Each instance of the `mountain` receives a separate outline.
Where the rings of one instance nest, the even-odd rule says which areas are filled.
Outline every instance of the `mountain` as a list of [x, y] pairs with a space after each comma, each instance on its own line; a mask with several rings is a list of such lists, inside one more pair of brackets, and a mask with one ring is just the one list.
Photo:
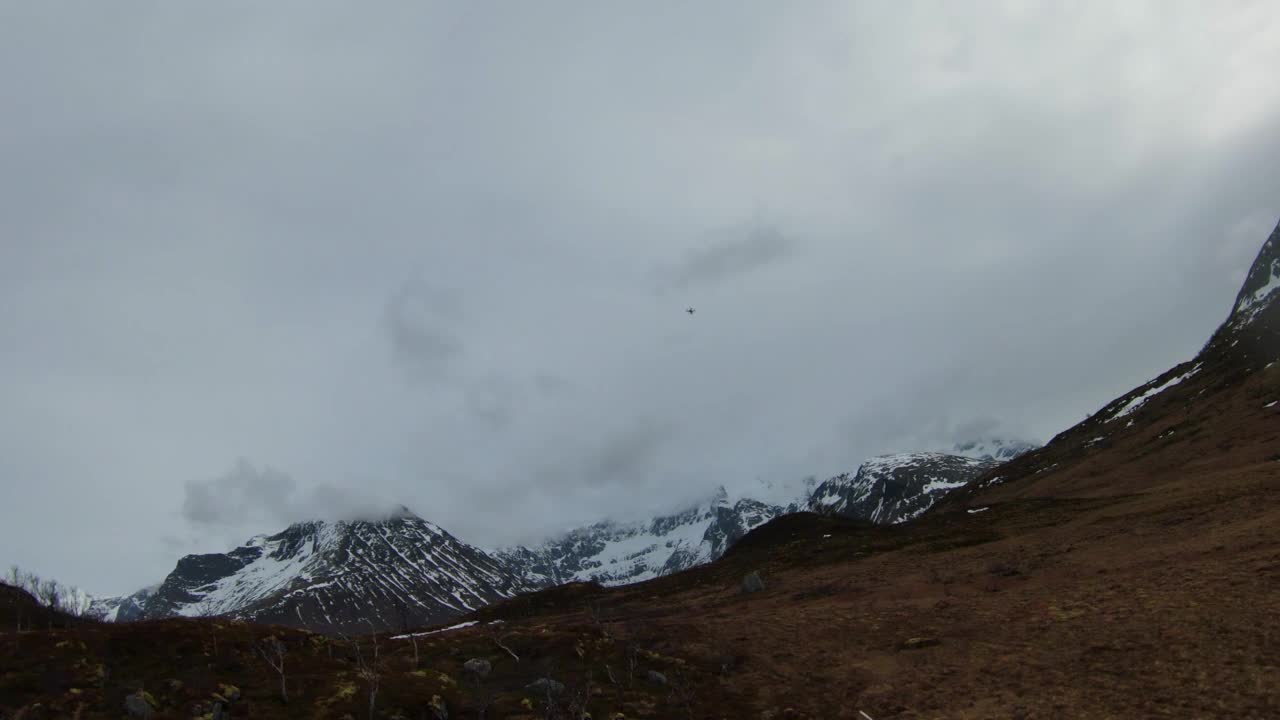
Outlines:
[[[1280, 228], [1278, 224], [1258, 253], [1226, 318], [1195, 357], [1174, 367], [1107, 404], [1083, 422], [1060, 433], [1042, 448], [1029, 452], [976, 480], [972, 485], [946, 499], [948, 508], [1030, 497], [1094, 497], [1123, 492], [1148, 492], [1152, 477], [1177, 472], [1185, 462], [1201, 463], [1203, 458], [1220, 456], [1225, 452], [1246, 453], [1246, 442], [1220, 439], [1220, 435], [1237, 435], [1273, 423], [1280, 398], [1280, 366]], [[1120, 456], [1133, 473], [1123, 475], [1123, 482], [1104, 470]], [[1248, 451], [1258, 463], [1278, 457], [1270, 445], [1253, 447]]]
[[494, 554], [509, 567], [518, 568], [523, 582], [540, 587], [590, 580], [605, 585], [623, 585], [677, 572], [718, 558], [734, 542], [752, 529], [785, 512], [786, 507], [747, 498], [731, 501], [723, 486], [712, 498], [686, 510], [640, 522], [622, 523], [607, 521], [576, 529], [532, 548], [522, 546], [500, 550]]
[[938, 453], [919, 453], [882, 456], [865, 461], [853, 477], [846, 473], [832, 478], [818, 486], [809, 499], [808, 509], [815, 512], [883, 524], [899, 523], [919, 516], [945, 494], [965, 485], [986, 471], [999, 465], [1001, 461], [990, 458], [984, 447], [983, 457], [977, 458]]
[[348, 632], [393, 629], [441, 622], [531, 588], [500, 561], [402, 507], [398, 512], [378, 520], [333, 522], [316, 521], [294, 524], [279, 534], [256, 536], [231, 552], [185, 556], [159, 586], [124, 598], [101, 602], [99, 606], [106, 615], [120, 620], [219, 615], [326, 631]]
[[532, 547], [517, 546], [489, 552], [465, 543], [405, 509], [378, 521], [300, 522], [275, 535], [261, 535], [228, 552], [185, 556], [163, 582], [127, 596], [94, 599], [89, 614], [107, 621], [127, 621], [182, 616], [223, 615], [325, 631], [391, 629], [443, 621], [519, 592], [582, 581], [618, 586], [653, 579], [719, 559], [743, 535], [782, 514], [810, 510], [880, 523], [897, 523], [916, 516], [951, 489], [1032, 446], [996, 439], [962, 443], [956, 450], [972, 457], [934, 453], [889, 456], [866, 461], [854, 477], [843, 474], [818, 485], [813, 477], [792, 481], [760, 481], [745, 491], [755, 496], [732, 499], [723, 487], [707, 500], [677, 512], [631, 523], [604, 521], [580, 528]]
[[157, 584], [142, 589], [130, 595], [96, 598], [92, 599], [88, 614], [101, 620], [111, 622], [124, 622], [142, 619], [146, 616], [144, 608], [148, 599], [160, 589], [161, 585]]
[[808, 510], [879, 523], [898, 523], [919, 515], [945, 493], [968, 482], [986, 470], [1036, 447], [1027, 443], [994, 438], [957, 444], [956, 454], [920, 453], [873, 458], [862, 465], [854, 477], [844, 473], [819, 484], [812, 477], [794, 481], [759, 481], [744, 491], [750, 495], [733, 501], [722, 486], [712, 498], [680, 512], [631, 523], [601, 522], [577, 529], [536, 546], [501, 549], [493, 553], [531, 586], [546, 587], [574, 582], [597, 582], [606, 586], [624, 585], [667, 575], [716, 560], [749, 531], [781, 515]]
[[[780, 482], [761, 481], [746, 491], [768, 499], [731, 498], [723, 486], [709, 499], [681, 511], [631, 523], [606, 521], [579, 528], [533, 547], [520, 546], [488, 552], [464, 543], [405, 509], [383, 521], [301, 522], [276, 535], [259, 535], [229, 552], [185, 556], [163, 582], [127, 596], [95, 599], [90, 614], [114, 622], [182, 616], [223, 615], [325, 631], [388, 629], [439, 622], [523, 591], [585, 581], [615, 587], [668, 575], [716, 560], [744, 535], [779, 515], [811, 509], [879, 522], [898, 522], [917, 515], [942, 493], [994, 462], [930, 453], [867, 461], [852, 482], [846, 474], [829, 480], [818, 489], [825, 500], [814, 506], [816, 479]], [[971, 452], [998, 452], [1007, 445], [998, 442], [970, 443]], [[887, 509], [863, 498], [889, 498]], [[837, 507], [836, 496], [847, 500]]]
[[1007, 462], [1035, 449], [1037, 445], [1028, 442], [997, 437], [990, 437], [958, 443], [951, 449], [950, 454], [975, 459], [1002, 462]]

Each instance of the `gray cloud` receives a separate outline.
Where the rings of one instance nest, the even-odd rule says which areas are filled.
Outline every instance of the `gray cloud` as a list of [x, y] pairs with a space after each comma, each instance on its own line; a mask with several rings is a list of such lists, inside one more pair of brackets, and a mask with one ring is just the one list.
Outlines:
[[449, 326], [450, 321], [456, 320], [457, 308], [456, 296], [427, 286], [419, 282], [410, 282], [401, 286], [389, 299], [385, 309], [384, 322], [395, 358], [414, 379], [434, 380], [446, 376], [463, 351], [462, 341]]
[[182, 507], [182, 514], [187, 520], [198, 525], [243, 525], [256, 521], [274, 521], [290, 516], [296, 484], [292, 477], [269, 467], [257, 468], [242, 458], [226, 474], [203, 481], [188, 481], [185, 485], [186, 494]]
[[672, 424], [648, 419], [642, 419], [622, 432], [608, 438], [595, 449], [586, 454], [581, 475], [599, 484], [614, 485], [640, 484], [652, 479], [651, 473], [655, 469], [661, 453], [671, 441], [677, 430]]
[[221, 531], [230, 530], [237, 531], [256, 528], [255, 532], [273, 532], [290, 523], [311, 519], [346, 519], [375, 518], [385, 514], [395, 507], [393, 503], [377, 501], [373, 493], [362, 493], [350, 488], [324, 485], [301, 489], [291, 475], [268, 466], [257, 466], [242, 457], [226, 473], [203, 480], [189, 480], [184, 485], [182, 517], [196, 527]]
[[775, 225], [758, 219], [746, 225], [714, 234], [704, 246], [687, 251], [679, 264], [660, 270], [662, 288], [679, 290], [699, 285], [718, 283], [776, 263], [790, 257], [796, 248], [794, 242]]
[[[0, 470], [0, 510], [0, 559], [100, 592], [125, 592], [160, 579], [181, 552], [217, 550], [305, 514], [358, 509], [364, 496], [405, 504], [476, 544], [500, 544], [611, 515], [641, 514], [754, 478], [795, 478], [849, 470], [867, 455], [948, 443], [969, 432], [995, 432], [1046, 439], [1196, 351], [1226, 314], [1252, 257], [1280, 214], [1280, 148], [1280, 102], [1270, 70], [1280, 65], [1280, 9], [1273, 3], [954, 3], [650, 4], [624, 18], [603, 5], [486, 7], [423, 3], [378, 7], [280, 0], [246, 7], [11, 4], [0, 23], [0, 94], [12, 108], [0, 133], [0, 338]], [[195, 484], [187, 516], [188, 478], [208, 478], [238, 455], [272, 462]], [[49, 507], [76, 532], [48, 538]]]

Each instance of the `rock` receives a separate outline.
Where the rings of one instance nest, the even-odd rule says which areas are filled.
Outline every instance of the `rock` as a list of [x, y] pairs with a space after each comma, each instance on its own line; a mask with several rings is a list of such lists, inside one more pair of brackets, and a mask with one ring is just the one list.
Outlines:
[[654, 684], [664, 686], [668, 685], [668, 678], [662, 673], [651, 669], [647, 674], [648, 681]]
[[743, 578], [741, 585], [741, 589], [744, 594], [748, 594], [762, 591], [767, 588], [759, 572], [753, 571]]
[[230, 717], [225, 704], [221, 702], [214, 702], [212, 710], [212, 720], [225, 720]]
[[487, 678], [492, 669], [491, 663], [487, 660], [479, 658], [474, 658], [464, 663], [464, 670], [480, 679]]
[[526, 686], [526, 689], [543, 695], [558, 695], [564, 692], [565, 686], [560, 682], [547, 678], [541, 678]]
[[906, 650], [927, 648], [936, 646], [940, 644], [939, 640], [935, 638], [917, 637], [908, 639], [901, 644], [901, 648]]
[[432, 713], [433, 720], [448, 720], [449, 715], [446, 703], [439, 695], [433, 695], [429, 707]]
[[154, 715], [154, 710], [152, 706], [147, 700], [143, 692], [141, 691], [125, 697], [124, 708], [130, 717], [145, 718], [150, 718]]

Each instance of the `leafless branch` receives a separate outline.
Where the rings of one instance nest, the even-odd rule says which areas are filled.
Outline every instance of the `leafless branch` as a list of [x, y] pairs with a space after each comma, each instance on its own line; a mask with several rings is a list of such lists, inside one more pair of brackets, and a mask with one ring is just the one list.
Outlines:
[[261, 641], [257, 649], [259, 653], [263, 658], [278, 674], [280, 678], [280, 688], [282, 700], [287, 705], [288, 701], [285, 667], [285, 660], [286, 650], [283, 642], [273, 636], [269, 636]]

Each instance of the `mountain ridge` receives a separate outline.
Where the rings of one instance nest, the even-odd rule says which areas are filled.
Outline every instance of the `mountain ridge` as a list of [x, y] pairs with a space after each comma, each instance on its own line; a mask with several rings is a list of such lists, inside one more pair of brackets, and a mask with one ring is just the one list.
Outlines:
[[[279, 533], [255, 535], [227, 552], [186, 555], [162, 582], [125, 596], [95, 599], [90, 611], [99, 618], [116, 621], [220, 615], [295, 625], [321, 631], [350, 631], [355, 617], [367, 615], [379, 630], [447, 621], [489, 602], [523, 592], [576, 582], [597, 582], [607, 586], [626, 585], [680, 572], [718, 559], [744, 534], [785, 513], [812, 510], [873, 522], [894, 523], [915, 517], [953, 487], [959, 478], [974, 475], [968, 468], [996, 464], [995, 457], [1015, 456], [1030, 445], [995, 437], [959, 444], [952, 450], [969, 454], [973, 459], [946, 453], [899, 454], [905, 466], [894, 473], [869, 474], [872, 468], [881, 468], [885, 458], [871, 458], [859, 467], [857, 488], [833, 489], [850, 478], [844, 473], [819, 484], [814, 477], [795, 482], [760, 483], [761, 494], [776, 500], [769, 502], [746, 496], [732, 497], [723, 486], [702, 501], [678, 511], [632, 522], [602, 521], [574, 529], [532, 546], [485, 549], [464, 543], [402, 505], [378, 519], [295, 522]], [[382, 543], [389, 529], [412, 554], [429, 546], [471, 569], [448, 581], [432, 578], [391, 543]], [[881, 491], [895, 500], [887, 512], [853, 501], [840, 505], [812, 503], [819, 487], [826, 493], [865, 494]], [[386, 549], [377, 565], [360, 564], [367, 555], [358, 549], [371, 541]]]

